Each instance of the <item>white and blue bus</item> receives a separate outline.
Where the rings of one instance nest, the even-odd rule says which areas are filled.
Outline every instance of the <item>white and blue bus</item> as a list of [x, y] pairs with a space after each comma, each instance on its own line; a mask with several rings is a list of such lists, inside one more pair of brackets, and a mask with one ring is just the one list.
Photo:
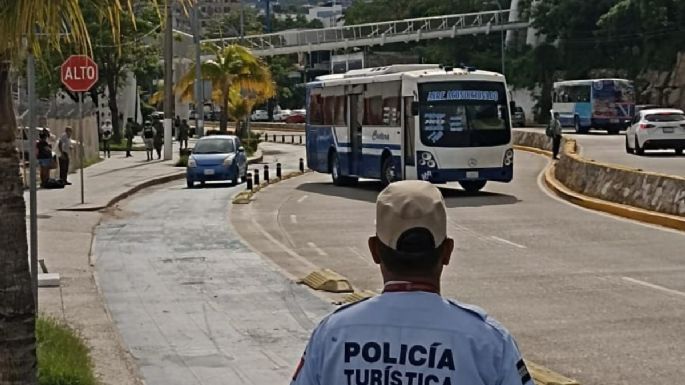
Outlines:
[[628, 127], [633, 116], [635, 105], [635, 94], [633, 82], [623, 79], [593, 79], [591, 80], [583, 80], [563, 81], [554, 83], [552, 99], [554, 112], [559, 112], [562, 126], [567, 127], [573, 127], [577, 133], [587, 133], [591, 128], [607, 130], [609, 134], [617, 134], [620, 130]]
[[505, 78], [500, 74], [467, 68], [441, 67], [437, 65], [393, 65], [393, 66], [355, 70], [342, 74], [322, 76], [307, 85], [307, 101], [308, 109], [306, 125], [307, 161], [309, 168], [319, 172], [332, 174], [334, 185], [354, 184], [359, 178], [379, 179], [385, 184], [407, 179], [420, 179], [435, 183], [458, 182], [468, 192], [480, 191], [488, 181], [510, 182], [513, 175], [513, 157], [510, 106]]

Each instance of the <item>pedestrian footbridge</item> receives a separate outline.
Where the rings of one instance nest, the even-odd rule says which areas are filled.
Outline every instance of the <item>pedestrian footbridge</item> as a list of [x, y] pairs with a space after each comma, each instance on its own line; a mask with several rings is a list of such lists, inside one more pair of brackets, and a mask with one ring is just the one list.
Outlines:
[[265, 56], [333, 50], [346, 48], [382, 45], [392, 43], [418, 41], [433, 39], [452, 38], [463, 35], [485, 34], [495, 32], [529, 28], [529, 21], [517, 21], [515, 17], [510, 17], [511, 9], [447, 15], [364, 24], [334, 27], [319, 29], [291, 30], [275, 33], [228, 38], [203, 40], [203, 42], [211, 42], [219, 44], [241, 44], [251, 49], [253, 53], [259, 56]]

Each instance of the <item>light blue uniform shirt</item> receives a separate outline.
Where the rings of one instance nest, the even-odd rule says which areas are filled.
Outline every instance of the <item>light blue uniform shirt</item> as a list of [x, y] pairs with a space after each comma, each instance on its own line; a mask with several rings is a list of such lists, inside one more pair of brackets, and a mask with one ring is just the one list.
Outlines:
[[436, 294], [427, 292], [391, 292], [339, 309], [324, 319], [314, 331], [292, 381], [293, 385], [534, 385], [513, 338], [506, 329], [479, 308], [447, 300]]

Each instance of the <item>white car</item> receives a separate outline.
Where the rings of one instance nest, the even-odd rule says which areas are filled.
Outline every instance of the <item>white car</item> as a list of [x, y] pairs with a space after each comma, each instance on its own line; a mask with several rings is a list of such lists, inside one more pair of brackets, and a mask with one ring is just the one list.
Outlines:
[[292, 111], [288, 109], [283, 109], [279, 111], [274, 113], [274, 118], [273, 116], [274, 121], [279, 122], [285, 121], [285, 119], [291, 115], [292, 115]]
[[251, 121], [267, 121], [268, 119], [268, 112], [265, 110], [256, 110], [252, 113], [251, 117]]
[[634, 153], [642, 155], [646, 149], [674, 149], [677, 154], [682, 154], [685, 147], [685, 114], [682, 110], [676, 109], [648, 109], [639, 111], [633, 119], [626, 132], [626, 142], [625, 144], [627, 153]]

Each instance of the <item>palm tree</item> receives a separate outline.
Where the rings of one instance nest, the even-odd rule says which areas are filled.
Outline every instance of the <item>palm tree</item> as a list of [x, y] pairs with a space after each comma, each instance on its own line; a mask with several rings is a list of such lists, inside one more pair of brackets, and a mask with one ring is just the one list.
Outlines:
[[[36, 368], [35, 319], [36, 305], [33, 301], [28, 263], [25, 211], [22, 183], [19, 177], [19, 161], [14, 141], [17, 130], [10, 81], [11, 63], [19, 63], [26, 51], [32, 51], [39, 60], [42, 46], [59, 48], [60, 44], [67, 43], [80, 47], [82, 52], [90, 52], [90, 40], [79, 0], [0, 0], [0, 81], [0, 214], [0, 305], [0, 385], [37, 384]], [[133, 15], [132, 0], [100, 0], [91, 2], [99, 15], [103, 16], [109, 23], [115, 43], [119, 43], [120, 13], [125, 8]], [[161, 7], [162, 0], [148, 0]]]
[[[220, 131], [227, 131], [230, 110], [231, 94], [239, 90], [241, 95], [251, 94], [256, 101], [265, 100], [274, 95], [274, 88], [270, 72], [267, 66], [246, 48], [239, 45], [230, 45], [223, 47], [213, 45], [207, 46], [215, 55], [215, 59], [206, 61], [201, 64], [201, 73], [202, 79], [212, 81], [212, 100], [221, 107]], [[192, 100], [194, 93], [195, 71], [194, 66], [181, 78], [176, 87], [176, 92], [185, 100]], [[240, 117], [232, 116], [239, 121]]]

